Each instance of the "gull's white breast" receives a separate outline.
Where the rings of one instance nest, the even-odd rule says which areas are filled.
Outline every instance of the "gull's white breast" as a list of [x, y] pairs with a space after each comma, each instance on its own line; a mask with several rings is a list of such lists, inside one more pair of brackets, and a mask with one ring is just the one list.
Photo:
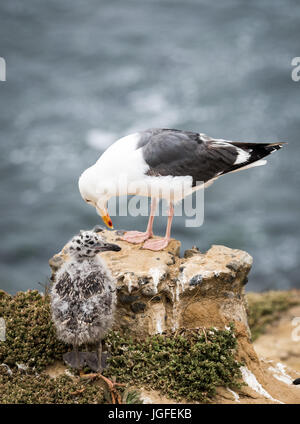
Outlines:
[[95, 165], [96, 170], [99, 180], [103, 184], [104, 182], [112, 196], [119, 195], [129, 194], [168, 199], [172, 198], [175, 203], [192, 192], [192, 176], [151, 176], [146, 174], [149, 169], [149, 165], [144, 161], [142, 148], [137, 148], [139, 142], [141, 137], [139, 133], [134, 133], [118, 140], [105, 151], [98, 160]]

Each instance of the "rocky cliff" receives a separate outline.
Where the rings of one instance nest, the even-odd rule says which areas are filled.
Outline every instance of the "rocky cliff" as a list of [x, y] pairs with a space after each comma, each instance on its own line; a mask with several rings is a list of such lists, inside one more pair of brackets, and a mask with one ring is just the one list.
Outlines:
[[[260, 361], [254, 349], [248, 324], [244, 289], [252, 263], [252, 258], [248, 253], [223, 246], [213, 246], [204, 254], [196, 248], [189, 249], [180, 258], [180, 241], [172, 240], [166, 250], [157, 252], [142, 249], [140, 245], [132, 245], [120, 239], [122, 232], [108, 231], [98, 228], [108, 241], [119, 244], [123, 250], [112, 255], [108, 252], [102, 255], [117, 281], [118, 301], [114, 329], [123, 332], [129, 329], [132, 335], [142, 339], [149, 335], [175, 333], [184, 329], [203, 329], [204, 334], [210, 329], [224, 329], [233, 324], [237, 344], [236, 359], [243, 364], [241, 371], [245, 386], [239, 390], [239, 394], [220, 387], [215, 401], [222, 403], [265, 403], [300, 402], [300, 388], [292, 385], [293, 378], [298, 377], [297, 373], [291, 370], [291, 377], [281, 365]], [[55, 280], [55, 273], [66, 258], [66, 248], [49, 261], [52, 271], [52, 279]], [[154, 398], [161, 399], [158, 394], [146, 392], [145, 397], [153, 401]]]
[[[194, 248], [185, 252], [183, 257], [179, 257], [180, 247], [180, 241], [172, 240], [167, 249], [161, 252], [156, 252], [141, 249], [139, 245], [128, 244], [120, 239], [120, 232], [112, 232], [103, 230], [103, 234], [108, 241], [119, 244], [122, 249], [119, 253], [112, 255], [108, 252], [101, 254], [117, 281], [118, 293], [118, 304], [115, 322], [115, 328], [131, 328], [137, 335], [142, 336], [150, 334], [161, 333], [167, 330], [175, 330], [180, 327], [189, 328], [213, 326], [224, 326], [233, 321], [237, 323], [239, 327], [243, 327], [246, 334], [250, 335], [245, 308], [244, 289], [252, 263], [252, 257], [245, 252], [231, 249], [223, 246], [213, 246], [205, 254]], [[61, 252], [49, 261], [53, 271], [53, 280], [56, 271], [66, 258], [65, 247]]]

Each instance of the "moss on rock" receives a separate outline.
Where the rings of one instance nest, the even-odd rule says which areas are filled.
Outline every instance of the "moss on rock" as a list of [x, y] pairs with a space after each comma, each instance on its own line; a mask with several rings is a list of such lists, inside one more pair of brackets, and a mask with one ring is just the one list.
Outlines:
[[[240, 369], [240, 365], [235, 359], [236, 341], [232, 327], [226, 330], [209, 329], [185, 330], [149, 337], [145, 340], [135, 339], [128, 334], [112, 332], [105, 339], [111, 350], [110, 366], [103, 373], [109, 377], [115, 376], [118, 381], [126, 383], [128, 387], [141, 385], [158, 390], [172, 398], [201, 401], [209, 401], [214, 395], [217, 386], [239, 387]], [[105, 403], [103, 392], [98, 385], [65, 375], [53, 379], [42, 371], [56, 360], [62, 360], [62, 354], [68, 350], [68, 346], [57, 340], [51, 319], [49, 299], [34, 291], [20, 292], [13, 296], [0, 291], [0, 317], [4, 318], [6, 325], [6, 340], [0, 342], [0, 363], [8, 364], [11, 370], [4, 366], [0, 367], [0, 403]], [[17, 370], [19, 364], [25, 364], [29, 368], [25, 371]]]
[[242, 365], [236, 361], [234, 357], [237, 345], [232, 326], [224, 330], [211, 329], [183, 330], [163, 335], [156, 335], [143, 340], [134, 339], [127, 335], [122, 335], [116, 332], [110, 334], [106, 340], [111, 349], [111, 357], [109, 361], [109, 369], [104, 372], [116, 376], [119, 381], [158, 390], [167, 395], [178, 400], [199, 401], [207, 402], [215, 396], [217, 386], [226, 386], [234, 388], [240, 387], [239, 380], [241, 376], [239, 367]]
[[90, 381], [85, 381], [78, 378], [72, 378], [66, 375], [60, 376], [54, 379], [43, 373], [37, 374], [29, 371], [25, 372], [21, 371], [8, 372], [6, 367], [0, 365], [0, 403], [4, 404], [11, 403], [36, 404], [46, 404], [51, 403], [56, 404], [79, 403], [104, 403], [104, 393], [102, 388]]
[[63, 353], [67, 351], [67, 345], [57, 340], [54, 326], [51, 320], [49, 297], [42, 296], [37, 290], [30, 290], [26, 292], [18, 292], [14, 297], [0, 290], [0, 317], [4, 318], [6, 327], [6, 341], [0, 341], [0, 363], [5, 363], [10, 366], [16, 366], [16, 364], [21, 363], [40, 371], [57, 359], [61, 359]]

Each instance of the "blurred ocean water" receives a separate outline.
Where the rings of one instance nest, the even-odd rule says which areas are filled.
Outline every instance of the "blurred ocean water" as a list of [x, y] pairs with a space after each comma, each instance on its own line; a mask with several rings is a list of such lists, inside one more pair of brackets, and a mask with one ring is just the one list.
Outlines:
[[[267, 0], [212, 2], [208, 0], [71, 0], [44, 2], [36, 0], [0, 2], [0, 56], [7, 60], [7, 82], [0, 82], [0, 97], [1, 273], [0, 288], [12, 293], [30, 288], [40, 288], [39, 282], [44, 283], [49, 275], [48, 259], [78, 230], [90, 228], [99, 223], [95, 210], [84, 203], [78, 191], [77, 180], [83, 170], [95, 162], [104, 149], [121, 136], [150, 127], [180, 128], [203, 132], [218, 138], [255, 142], [288, 141], [288, 146], [272, 156], [266, 166], [223, 177], [205, 192], [205, 224], [198, 229], [184, 227], [184, 217], [175, 217], [172, 235], [182, 241], [182, 251], [196, 244], [203, 252], [215, 243], [246, 250], [255, 258], [247, 289], [258, 290], [299, 287], [300, 229], [299, 222], [300, 84], [291, 80], [291, 59], [300, 55], [300, 9], [297, 0]], [[116, 228], [144, 229], [147, 218], [116, 217], [113, 221]], [[155, 231], [162, 234], [165, 228], [166, 218], [156, 219]]]

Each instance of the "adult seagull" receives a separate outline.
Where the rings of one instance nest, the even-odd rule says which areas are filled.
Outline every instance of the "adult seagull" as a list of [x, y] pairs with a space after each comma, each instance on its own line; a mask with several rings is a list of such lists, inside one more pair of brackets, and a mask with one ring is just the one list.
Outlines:
[[[79, 179], [79, 190], [84, 200], [94, 206], [106, 225], [112, 230], [113, 226], [107, 208], [107, 203], [110, 198], [117, 195], [136, 194], [151, 197], [151, 210], [146, 232], [130, 231], [124, 234], [123, 239], [131, 243], [144, 243], [143, 248], [157, 251], [165, 248], [169, 244], [174, 209], [173, 205], [198, 189], [206, 187], [215, 181], [221, 175], [265, 164], [264, 157], [281, 148], [284, 143], [245, 143], [212, 138], [202, 133], [169, 129], [158, 129], [154, 128], [135, 133], [119, 139], [104, 152], [95, 164], [84, 171]], [[153, 233], [152, 229], [157, 203], [162, 197], [169, 202], [169, 211], [165, 238], [152, 239]]]

